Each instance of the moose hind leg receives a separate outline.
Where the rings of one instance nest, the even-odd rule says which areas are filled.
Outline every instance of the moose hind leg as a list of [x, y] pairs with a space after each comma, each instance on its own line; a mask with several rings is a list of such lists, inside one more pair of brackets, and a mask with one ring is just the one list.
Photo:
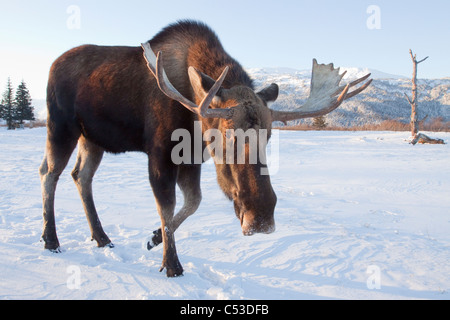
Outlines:
[[113, 245], [104, 231], [98, 216], [93, 199], [92, 184], [93, 177], [103, 157], [104, 150], [81, 136], [78, 143], [78, 152], [75, 167], [72, 172], [72, 176], [79, 192], [91, 231], [92, 240], [96, 240], [98, 247], [113, 247]]
[[77, 139], [68, 139], [62, 143], [52, 139], [50, 135], [48, 136], [45, 155], [42, 163], [39, 169], [43, 201], [43, 231], [42, 238], [45, 244], [44, 248], [54, 252], [60, 252], [59, 245], [60, 247], [56, 232], [56, 228], [54, 206], [55, 194], [57, 183], [61, 174], [65, 168], [76, 145]]

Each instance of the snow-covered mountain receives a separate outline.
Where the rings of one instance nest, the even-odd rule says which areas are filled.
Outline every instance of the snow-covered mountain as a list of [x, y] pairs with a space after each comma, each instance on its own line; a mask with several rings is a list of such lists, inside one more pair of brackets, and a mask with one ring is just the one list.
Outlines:
[[[369, 72], [374, 80], [370, 87], [362, 93], [346, 102], [336, 110], [326, 116], [327, 123], [332, 126], [356, 126], [368, 124], [377, 124], [385, 120], [398, 120], [406, 123], [410, 121], [411, 108], [405, 97], [404, 93], [411, 94], [411, 80], [402, 76], [394, 75], [371, 69], [364, 68], [342, 67], [341, 72], [348, 71], [343, 80], [348, 81], [361, 77]], [[280, 95], [273, 108], [283, 110], [293, 110], [299, 108], [305, 101], [309, 94], [311, 70], [298, 70], [290, 68], [255, 68], [247, 70], [254, 80], [257, 88], [261, 88], [272, 83], [277, 83], [280, 87]], [[419, 79], [420, 101], [418, 113], [420, 119], [427, 115], [429, 119], [442, 117], [444, 121], [450, 121], [450, 77], [441, 79]], [[46, 109], [45, 100], [33, 100], [36, 117], [40, 119], [46, 119]], [[309, 119], [304, 121], [313, 121]]]
[[[404, 95], [406, 93], [411, 96], [411, 80], [402, 76], [392, 75], [376, 70], [365, 68], [341, 68], [341, 72], [348, 71], [343, 80], [347, 81], [361, 77], [368, 73], [372, 73], [373, 82], [370, 87], [360, 94], [346, 102], [336, 110], [326, 116], [327, 124], [334, 126], [358, 126], [368, 124], [378, 124], [385, 120], [398, 120], [406, 123], [410, 121], [411, 109]], [[282, 110], [293, 110], [300, 107], [306, 100], [309, 94], [311, 70], [299, 70], [283, 68], [261, 68], [247, 70], [254, 79], [257, 88], [263, 87], [276, 82], [280, 87], [280, 96], [272, 108]], [[426, 116], [430, 119], [442, 117], [444, 121], [450, 121], [450, 77], [441, 79], [418, 79], [419, 93], [419, 119]], [[309, 119], [301, 121], [312, 121]]]

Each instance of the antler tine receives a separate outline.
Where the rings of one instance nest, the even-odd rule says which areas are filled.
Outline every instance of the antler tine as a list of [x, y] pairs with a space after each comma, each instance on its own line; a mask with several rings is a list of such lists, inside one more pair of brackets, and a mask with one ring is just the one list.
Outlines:
[[162, 53], [163, 52], [159, 51], [156, 61], [156, 79], [160, 90], [170, 98], [175, 100], [179, 102], [188, 109], [192, 112], [197, 113], [198, 107], [197, 105], [186, 98], [172, 85], [167, 76], [163, 67], [162, 58]]
[[141, 43], [141, 47], [143, 48], [144, 52], [144, 57], [147, 63], [148, 67], [152, 73], [155, 77], [156, 79], [156, 57], [148, 42], [144, 43]]
[[[369, 81], [359, 88], [351, 92], [346, 95], [345, 100], [346, 100], [353, 97], [358, 94], [365, 90], [368, 86], [372, 83], [373, 79], [370, 79]], [[362, 81], [364, 81], [363, 79]]]
[[182, 95], [172, 84], [168, 78], [163, 66], [163, 60], [162, 53], [160, 50], [156, 57], [148, 42], [141, 45], [144, 50], [144, 57], [148, 63], [148, 67], [156, 79], [160, 90], [168, 97], [181, 103], [185, 107], [192, 112], [198, 114], [203, 117], [210, 118], [224, 118], [228, 119], [232, 117], [233, 113], [233, 109], [209, 109], [209, 106], [220, 88], [226, 76], [229, 69], [230, 68], [226, 67], [219, 78], [204, 98], [199, 107], [194, 103]]
[[353, 81], [354, 82], [350, 82], [350, 86], [352, 87], [364, 81], [368, 78], [370, 77], [371, 73], [368, 73], [368, 74], [358, 79]]
[[329, 113], [334, 110], [338, 107], [343, 103], [343, 101], [347, 99], [347, 94], [350, 88], [350, 84], [347, 84], [344, 89], [339, 96], [334, 102], [335, 103], [331, 103], [328, 108], [325, 108], [319, 111], [314, 115], [315, 117], [324, 115]]
[[352, 85], [348, 84], [347, 85], [342, 92], [338, 98], [336, 102], [337, 103], [336, 107], [338, 107], [343, 101], [347, 99], [347, 94], [351, 86]]
[[142, 43], [141, 45], [144, 50], [144, 57], [147, 61], [148, 67], [156, 79], [160, 89], [164, 94], [170, 98], [180, 102], [188, 109], [194, 113], [197, 107], [197, 106], [182, 95], [176, 89], [171, 83], [168, 78], [164, 70], [162, 63], [162, 51], [158, 52], [158, 56], [156, 57], [149, 43]]
[[[350, 88], [364, 81], [369, 77], [370, 77], [371, 73], [368, 74], [360, 78], [349, 83], [350, 87]], [[345, 87], [345, 85], [342, 85], [341, 87], [340, 85], [334, 94], [335, 95], [340, 94]], [[344, 75], [345, 75], [347, 71], [346, 71], [341, 75], [341, 79], [342, 79]], [[352, 97], [357, 94], [357, 93], [353, 95], [346, 98], [347, 99], [351, 97]], [[362, 91], [362, 90], [358, 92], [358, 93]], [[353, 91], [356, 92], [356, 91], [357, 90]]]
[[209, 106], [217, 93], [226, 77], [230, 67], [226, 66], [222, 73], [215, 83], [211, 88], [208, 93], [202, 101], [199, 107], [201, 117], [208, 117], [217, 118], [215, 117], [230, 119], [235, 111], [231, 108], [225, 109], [210, 109]]

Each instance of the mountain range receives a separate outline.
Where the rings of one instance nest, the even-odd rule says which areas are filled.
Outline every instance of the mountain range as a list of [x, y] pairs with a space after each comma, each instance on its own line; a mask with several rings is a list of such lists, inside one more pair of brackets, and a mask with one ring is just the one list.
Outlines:
[[[372, 124], [378, 124], [386, 120], [395, 120], [406, 123], [410, 122], [411, 108], [404, 94], [411, 96], [411, 79], [402, 76], [394, 75], [367, 68], [341, 68], [341, 73], [347, 71], [342, 82], [347, 82], [359, 78], [371, 72], [373, 81], [369, 88], [360, 94], [345, 102], [336, 110], [325, 116], [326, 122], [332, 126], [348, 127]], [[289, 111], [294, 110], [303, 105], [308, 97], [311, 78], [311, 70], [299, 70], [284, 68], [260, 68], [247, 70], [254, 80], [258, 89], [276, 82], [280, 88], [280, 94], [278, 100], [272, 105], [273, 109]], [[428, 120], [441, 117], [443, 121], [450, 121], [450, 77], [441, 79], [418, 79], [419, 100], [418, 113], [420, 120], [428, 114]], [[294, 121], [288, 124], [313, 121], [310, 119]]]
[[[326, 122], [331, 126], [349, 127], [367, 125], [378, 124], [386, 120], [394, 120], [409, 123], [411, 114], [411, 108], [405, 97], [405, 93], [411, 96], [411, 80], [403, 76], [389, 74], [376, 70], [365, 68], [341, 68], [341, 72], [348, 71], [343, 79], [344, 83], [360, 77], [371, 72], [371, 78], [374, 79], [370, 87], [360, 94], [345, 102], [336, 110], [325, 116]], [[276, 82], [280, 88], [280, 94], [278, 100], [271, 106], [275, 109], [288, 111], [297, 109], [304, 104], [309, 95], [309, 91], [311, 75], [311, 70], [299, 70], [288, 68], [255, 68], [246, 70], [255, 81], [255, 87], [259, 89]], [[421, 120], [428, 114], [428, 120], [441, 117], [443, 121], [450, 121], [450, 77], [439, 79], [418, 79], [419, 101], [418, 113]], [[36, 117], [41, 120], [46, 118], [45, 100], [38, 99], [33, 101]], [[311, 122], [311, 119], [293, 121], [288, 124], [294, 124], [302, 122]]]

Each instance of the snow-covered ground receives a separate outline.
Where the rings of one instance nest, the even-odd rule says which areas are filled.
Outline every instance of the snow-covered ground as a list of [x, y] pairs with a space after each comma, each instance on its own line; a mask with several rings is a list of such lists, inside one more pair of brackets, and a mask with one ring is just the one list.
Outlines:
[[[272, 184], [278, 196], [276, 215], [277, 231], [269, 235], [242, 236], [239, 222], [235, 216], [232, 203], [227, 201], [217, 186], [214, 165], [209, 162], [204, 165], [202, 180], [203, 201], [197, 213], [186, 221], [176, 233], [178, 254], [185, 270], [184, 277], [170, 279], [158, 271], [162, 258], [162, 247], [148, 251], [145, 247], [146, 238], [160, 225], [147, 175], [146, 157], [142, 154], [106, 155], [93, 183], [96, 203], [105, 230], [116, 245], [114, 249], [98, 248], [90, 240], [90, 233], [76, 188], [70, 177], [74, 156], [59, 182], [56, 198], [57, 226], [63, 253], [54, 254], [44, 250], [40, 237], [42, 228], [40, 183], [38, 173], [45, 143], [45, 128], [10, 131], [0, 128], [0, 299], [341, 299], [450, 299], [450, 145], [408, 145], [408, 133], [376, 132], [280, 132], [279, 171], [272, 176]], [[434, 137], [450, 141], [449, 133], [429, 133]]]

